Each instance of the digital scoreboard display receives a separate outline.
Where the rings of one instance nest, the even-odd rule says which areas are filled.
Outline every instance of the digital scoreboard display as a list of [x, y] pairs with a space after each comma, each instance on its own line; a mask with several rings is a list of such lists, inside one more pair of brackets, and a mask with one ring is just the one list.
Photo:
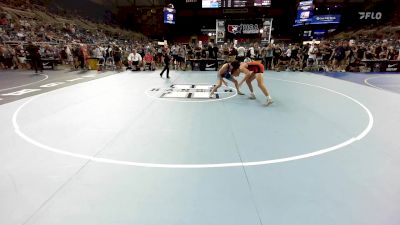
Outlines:
[[271, 0], [254, 0], [254, 6], [267, 7], [271, 6]]
[[221, 6], [221, 0], [202, 0], [202, 8], [220, 8]]
[[164, 23], [167, 24], [175, 24], [176, 20], [175, 19], [176, 10], [172, 8], [165, 7], [163, 11], [164, 11]]
[[202, 8], [235, 8], [254, 7], [270, 7], [271, 5], [271, 1], [273, 0], [202, 0]]
[[314, 5], [312, 0], [307, 0], [309, 1], [301, 1], [299, 4], [297, 12], [297, 17], [295, 23], [296, 25], [300, 25], [304, 23], [308, 23], [311, 22], [313, 16], [314, 10]]

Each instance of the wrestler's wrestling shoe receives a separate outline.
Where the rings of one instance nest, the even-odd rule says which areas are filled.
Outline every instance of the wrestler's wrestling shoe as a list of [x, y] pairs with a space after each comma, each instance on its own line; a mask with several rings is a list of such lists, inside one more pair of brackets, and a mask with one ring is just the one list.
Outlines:
[[268, 98], [266, 102], [265, 101], [265, 106], [268, 106], [272, 104], [273, 102], [272, 98]]

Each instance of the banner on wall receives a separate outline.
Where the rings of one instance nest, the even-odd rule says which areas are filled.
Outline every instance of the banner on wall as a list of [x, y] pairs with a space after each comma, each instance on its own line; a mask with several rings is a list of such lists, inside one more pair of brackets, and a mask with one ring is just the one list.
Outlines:
[[367, 69], [368, 67], [368, 72], [400, 72], [400, 61], [394, 60], [382, 61], [376, 60], [364, 60], [363, 59], [362, 64], [364, 64]]
[[260, 31], [259, 25], [258, 24], [242, 23], [240, 24], [229, 24], [227, 27], [227, 32], [233, 34], [258, 34]]
[[315, 15], [306, 21], [296, 20], [296, 24], [294, 26], [311, 25], [330, 24], [339, 24], [341, 21], [341, 15], [337, 14], [331, 14], [327, 15]]
[[216, 20], [216, 40], [217, 44], [221, 44], [225, 42], [225, 32], [226, 34], [225, 25], [225, 20]]
[[311, 24], [339, 24], [341, 19], [341, 15], [317, 15], [313, 16], [312, 21], [311, 19]]
[[261, 38], [261, 44], [265, 44], [270, 43], [271, 37], [272, 27], [272, 23], [273, 19], [263, 19], [262, 29]]

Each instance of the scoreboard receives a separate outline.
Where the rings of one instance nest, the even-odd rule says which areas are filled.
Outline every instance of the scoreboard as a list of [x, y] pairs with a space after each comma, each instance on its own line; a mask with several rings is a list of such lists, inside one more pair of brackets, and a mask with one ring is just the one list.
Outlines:
[[202, 8], [237, 8], [244, 7], [267, 7], [271, 6], [271, 0], [202, 0]]

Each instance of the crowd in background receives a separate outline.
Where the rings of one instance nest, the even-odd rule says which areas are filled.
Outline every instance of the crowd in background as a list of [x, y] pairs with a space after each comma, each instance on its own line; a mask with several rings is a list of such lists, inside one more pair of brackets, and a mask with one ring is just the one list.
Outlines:
[[[163, 66], [163, 59], [167, 53], [173, 61], [172, 66], [176, 69], [189, 70], [187, 62], [194, 59], [221, 59], [227, 62], [237, 59], [242, 62], [247, 61], [261, 61], [268, 70], [305, 71], [347, 71], [358, 72], [363, 69], [363, 62], [370, 60], [400, 60], [400, 43], [396, 41], [379, 40], [371, 42], [339, 41], [327, 41], [307, 43], [303, 45], [297, 44], [268, 44], [263, 46], [257, 43], [251, 44], [241, 44], [235, 45], [226, 43], [222, 45], [210, 44], [204, 46], [197, 44], [173, 44], [169, 46], [160, 45], [156, 42], [132, 42], [126, 41], [120, 42], [112, 41], [100, 44], [90, 43], [69, 44], [65, 43], [53, 44], [46, 42], [34, 42], [38, 47], [41, 58], [59, 59], [62, 64], [69, 65], [75, 69], [88, 69], [88, 59], [95, 58], [99, 60], [99, 69], [122, 69], [133, 65], [139, 69], [149, 64], [153, 70]], [[26, 43], [18, 38], [14, 44], [0, 44], [0, 69], [25, 69], [30, 67], [26, 60], [29, 56]], [[66, 31], [69, 36], [72, 31]]]
[[358, 72], [366, 67], [366, 61], [400, 60], [400, 42], [391, 40], [358, 41], [352, 40], [342, 40], [336, 41], [326, 40], [319, 42], [314, 41], [304, 44], [271, 44], [260, 47], [255, 44], [246, 49], [247, 57], [262, 60], [265, 64], [267, 68], [277, 70], [300, 71], [304, 70], [333, 71], [343, 71]]
[[227, 62], [237, 59], [242, 62], [254, 60], [262, 62], [268, 70], [274, 70], [279, 71], [283, 70], [292, 71], [315, 70], [322, 71], [351, 71], [355, 72], [362, 71], [364, 66], [363, 62], [370, 60], [400, 60], [400, 42], [396, 40], [376, 40], [372, 41], [358, 40], [341, 40], [337, 41], [329, 40], [301, 44], [295, 43], [291, 44], [287, 43], [262, 44], [258, 43], [240, 43], [236, 44], [230, 43], [219, 44], [211, 43], [180, 43], [164, 45], [157, 42], [123, 39], [116, 35], [112, 35], [99, 29], [95, 30], [89, 30], [74, 24], [63, 23], [61, 27], [38, 20], [26, 18], [17, 18], [5, 11], [0, 11], [0, 69], [27, 69], [31, 67], [29, 60], [32, 54], [28, 51], [34, 44], [37, 48], [41, 59], [57, 59], [62, 65], [68, 65], [74, 69], [90, 69], [89, 59], [93, 58], [98, 59], [97, 66], [99, 70], [108, 69], [117, 69], [121, 70], [125, 67], [129, 68], [142, 69], [146, 66], [152, 70], [162, 67], [164, 60], [167, 56], [173, 61], [172, 65], [176, 69], [188, 70], [188, 61], [196, 59], [221, 59]]
[[2, 1], [0, 4], [0, 69], [23, 69], [31, 67], [30, 59], [32, 54], [27, 50], [32, 48], [28, 45], [31, 41], [38, 49], [38, 54], [41, 58], [52, 59], [56, 59], [65, 64], [68, 64], [74, 67], [85, 67], [87, 58], [95, 54], [94, 50], [99, 46], [109, 49], [108, 46], [118, 46], [122, 49], [132, 45], [137, 40], [143, 40], [145, 37], [141, 34], [129, 31], [123, 30], [115, 26], [100, 24], [78, 17], [70, 18], [66, 18], [47, 12], [45, 7], [29, 4], [29, 1]]

